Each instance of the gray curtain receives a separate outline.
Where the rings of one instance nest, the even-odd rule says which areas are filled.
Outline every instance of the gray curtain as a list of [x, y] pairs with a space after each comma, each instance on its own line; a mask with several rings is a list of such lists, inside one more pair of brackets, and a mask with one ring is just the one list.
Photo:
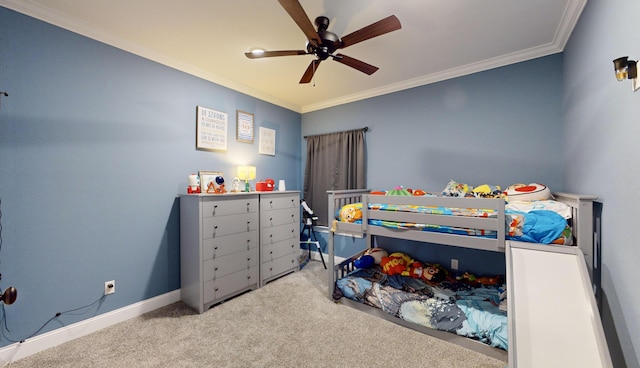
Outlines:
[[359, 189], [366, 189], [366, 164], [365, 129], [360, 129], [307, 137], [307, 155], [304, 179], [304, 199], [318, 217], [317, 225], [328, 225], [328, 201], [327, 190]]

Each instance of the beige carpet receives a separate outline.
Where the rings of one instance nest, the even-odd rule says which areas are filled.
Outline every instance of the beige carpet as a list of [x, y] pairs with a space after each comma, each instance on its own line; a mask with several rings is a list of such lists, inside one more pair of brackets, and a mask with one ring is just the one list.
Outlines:
[[9, 364], [10, 368], [39, 367], [110, 367], [338, 367], [445, 367], [504, 368], [506, 363], [420, 333], [346, 306], [334, 303], [326, 297], [326, 272], [320, 263], [312, 262], [302, 270], [279, 279], [255, 291], [249, 292], [217, 306], [200, 315], [181, 303], [176, 303]]

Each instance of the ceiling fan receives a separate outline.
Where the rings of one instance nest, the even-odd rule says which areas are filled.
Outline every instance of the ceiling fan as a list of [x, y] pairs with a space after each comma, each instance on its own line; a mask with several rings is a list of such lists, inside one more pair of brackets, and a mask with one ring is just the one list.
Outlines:
[[315, 19], [316, 30], [298, 0], [278, 0], [308, 39], [306, 50], [260, 51], [246, 52], [245, 56], [251, 59], [270, 57], [301, 55], [313, 55], [317, 58], [312, 61], [303, 75], [299, 83], [310, 83], [320, 63], [330, 57], [336, 61], [370, 75], [376, 72], [379, 68], [343, 54], [334, 54], [336, 50], [344, 48], [369, 39], [400, 29], [401, 25], [397, 17], [392, 15], [340, 38], [332, 32], [327, 31], [329, 20], [326, 16], [320, 16]]

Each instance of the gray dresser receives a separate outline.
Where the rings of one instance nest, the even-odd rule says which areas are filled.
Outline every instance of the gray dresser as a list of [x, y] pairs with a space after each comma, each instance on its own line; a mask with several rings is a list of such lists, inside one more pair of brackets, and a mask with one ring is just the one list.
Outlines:
[[299, 219], [299, 191], [287, 191], [285, 192], [260, 192], [208, 195], [184, 195], [180, 196], [181, 258], [181, 299], [201, 314], [213, 305], [249, 290], [253, 290], [273, 279], [298, 269], [300, 220]]
[[261, 259], [260, 274], [261, 286], [278, 277], [297, 269], [299, 265], [300, 245], [300, 203], [299, 192], [271, 192], [267, 194], [260, 194], [260, 255]]

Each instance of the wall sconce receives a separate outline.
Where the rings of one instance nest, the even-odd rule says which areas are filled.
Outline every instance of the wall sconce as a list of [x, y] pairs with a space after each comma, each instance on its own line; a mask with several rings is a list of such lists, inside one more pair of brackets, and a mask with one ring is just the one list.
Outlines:
[[245, 192], [249, 192], [250, 191], [249, 180], [254, 180], [256, 177], [256, 167], [254, 166], [239, 166], [237, 169], [237, 175], [240, 180], [245, 180]]
[[17, 298], [17, 289], [14, 287], [8, 287], [0, 296], [0, 302], [5, 303], [3, 304], [9, 305], [13, 304]]
[[640, 84], [637, 77], [637, 62], [633, 60], [629, 60], [627, 56], [613, 60], [616, 77], [618, 81], [622, 81], [626, 79], [632, 79], [632, 91], [636, 91], [640, 88]]

